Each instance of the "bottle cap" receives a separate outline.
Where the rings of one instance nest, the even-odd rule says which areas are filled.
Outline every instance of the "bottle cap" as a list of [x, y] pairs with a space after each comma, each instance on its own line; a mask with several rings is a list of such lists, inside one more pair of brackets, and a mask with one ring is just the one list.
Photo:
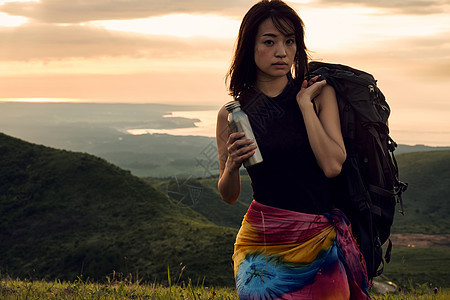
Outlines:
[[236, 108], [240, 107], [240, 105], [239, 101], [234, 101], [229, 103], [225, 106], [228, 111], [230, 111], [230, 112]]

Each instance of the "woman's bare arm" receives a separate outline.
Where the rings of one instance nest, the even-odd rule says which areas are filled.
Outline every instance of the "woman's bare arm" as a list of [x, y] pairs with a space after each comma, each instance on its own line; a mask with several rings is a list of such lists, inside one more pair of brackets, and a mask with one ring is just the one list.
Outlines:
[[218, 152], [219, 164], [220, 172], [218, 184], [218, 189], [221, 196], [224, 201], [230, 204], [234, 204], [238, 199], [241, 189], [239, 170], [244, 160], [253, 155], [256, 147], [250, 139], [241, 139], [245, 134], [241, 132], [237, 133], [231, 133], [228, 126], [228, 112], [224, 106], [219, 110], [216, 129], [216, 137]]
[[[297, 100], [301, 109], [307, 131], [310, 144], [319, 165], [322, 169], [325, 175], [330, 178], [336, 176], [341, 172], [342, 166], [346, 158], [346, 152], [344, 143], [341, 132], [338, 107], [334, 88], [322, 81], [320, 82], [314, 82], [311, 86], [307, 87], [306, 81], [302, 84], [302, 89], [297, 96]], [[314, 99], [318, 110], [318, 115], [315, 110], [311, 99]]]

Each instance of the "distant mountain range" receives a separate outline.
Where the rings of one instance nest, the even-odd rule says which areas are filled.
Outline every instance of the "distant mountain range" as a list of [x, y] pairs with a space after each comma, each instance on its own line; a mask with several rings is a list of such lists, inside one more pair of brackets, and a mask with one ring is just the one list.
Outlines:
[[404, 153], [418, 152], [435, 151], [446, 150], [450, 150], [450, 147], [436, 147], [421, 145], [405, 145], [399, 144], [395, 152], [396, 155]]

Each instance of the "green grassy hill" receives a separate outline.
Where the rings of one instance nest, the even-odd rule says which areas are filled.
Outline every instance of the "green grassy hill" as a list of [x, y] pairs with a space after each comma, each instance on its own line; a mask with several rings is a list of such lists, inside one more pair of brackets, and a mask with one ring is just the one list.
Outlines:
[[[217, 225], [235, 228], [239, 228], [241, 224], [243, 217], [247, 210], [249, 205], [252, 200], [252, 192], [250, 183], [250, 179], [248, 175], [241, 176], [241, 184], [242, 190], [238, 201], [232, 205], [225, 203], [221, 198], [217, 188], [218, 177], [200, 178], [180, 178], [174, 177], [167, 179], [163, 179], [147, 178], [148, 181], [166, 195], [171, 197], [176, 204], [185, 205], [202, 215], [210, 221]], [[198, 192], [197, 197], [182, 197], [188, 193], [189, 188], [195, 188]]]
[[32, 144], [1, 134], [0, 136], [0, 272], [15, 277], [39, 278], [72, 280], [80, 275], [100, 280], [114, 271], [136, 275], [145, 280], [161, 282], [167, 279], [167, 269], [169, 265], [173, 275], [177, 277], [182, 266], [186, 266], [182, 278], [205, 279], [206, 284], [228, 285], [233, 283], [231, 258], [236, 230], [217, 226], [192, 210], [175, 205], [161, 192], [142, 180], [119, 168], [91, 155], [58, 150]]
[[446, 233], [450, 233], [450, 201], [450, 151], [442, 151], [420, 152], [402, 154], [397, 157], [400, 169], [400, 178], [404, 181], [408, 182], [409, 186], [403, 197], [405, 212], [405, 216], [397, 215], [394, 221], [394, 232], [408, 232], [438, 234]]
[[[432, 151], [409, 153], [402, 154], [397, 156], [400, 172], [400, 179], [409, 183], [408, 190], [404, 193], [403, 198], [405, 216], [397, 213], [394, 220], [393, 232], [423, 233], [430, 234], [450, 234], [450, 221], [448, 217], [450, 213], [450, 160], [450, 151]], [[191, 203], [191, 208], [203, 215], [216, 224], [226, 226], [238, 228], [248, 206], [252, 199], [252, 191], [249, 177], [243, 171], [242, 177], [242, 190], [238, 202], [233, 206], [223, 203], [217, 190], [217, 184], [218, 178], [214, 177], [201, 179], [189, 179], [189, 182], [200, 188], [202, 192], [195, 203]], [[163, 191], [171, 185], [170, 180], [160, 180], [152, 179], [153, 183]], [[182, 181], [186, 179], [178, 179]]]

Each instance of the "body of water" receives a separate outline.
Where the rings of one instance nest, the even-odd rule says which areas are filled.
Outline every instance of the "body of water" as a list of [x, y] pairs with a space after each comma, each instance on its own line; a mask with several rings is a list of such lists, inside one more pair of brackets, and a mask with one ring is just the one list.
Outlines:
[[[219, 107], [215, 108], [214, 106], [204, 107], [186, 105], [144, 104], [82, 103], [69, 99], [18, 99], [14, 101], [0, 102], [0, 123], [2, 130], [22, 138], [29, 138], [30, 134], [24, 134], [32, 127], [36, 136], [29, 140], [39, 140], [39, 135], [46, 134], [46, 130], [38, 133], [36, 128], [43, 125], [48, 126], [72, 126], [77, 124], [86, 123], [90, 126], [111, 127], [118, 129], [125, 124], [135, 123], [136, 128], [122, 127], [124, 131], [134, 135], [149, 134], [157, 133], [184, 136], [200, 136], [215, 137], [215, 129]], [[447, 110], [444, 109], [438, 113], [423, 113], [419, 119], [411, 118], [412, 112], [398, 111], [390, 118], [391, 136], [398, 144], [413, 145], [440, 146], [450, 146], [450, 121]], [[159, 129], [163, 126], [172, 127], [167, 129]], [[151, 123], [153, 128], [144, 128]], [[192, 124], [196, 127], [186, 127]], [[168, 122], [163, 122], [166, 117]]]
[[[205, 110], [203, 111], [175, 111], [163, 117], [178, 117], [194, 119], [198, 119], [201, 121], [195, 122], [196, 127], [171, 129], [132, 129], [126, 131], [132, 135], [146, 134], [161, 133], [186, 136], [191, 135], [198, 135], [202, 136], [215, 137], [215, 132], [218, 110]], [[431, 131], [413, 126], [417, 128], [406, 128], [410, 125], [406, 124], [399, 128], [392, 126], [391, 129], [391, 136], [398, 144], [413, 145], [442, 146], [450, 146], [450, 128], [445, 128], [441, 131]]]
[[215, 130], [218, 110], [207, 110], [203, 111], [175, 111], [170, 114], [164, 115], [163, 117], [173, 118], [174, 117], [179, 117], [193, 119], [199, 119], [199, 121], [195, 123], [196, 127], [183, 128], [169, 129], [130, 129], [126, 131], [129, 133], [135, 135], [161, 133], [186, 136], [192, 135], [201, 136], [215, 137]]

